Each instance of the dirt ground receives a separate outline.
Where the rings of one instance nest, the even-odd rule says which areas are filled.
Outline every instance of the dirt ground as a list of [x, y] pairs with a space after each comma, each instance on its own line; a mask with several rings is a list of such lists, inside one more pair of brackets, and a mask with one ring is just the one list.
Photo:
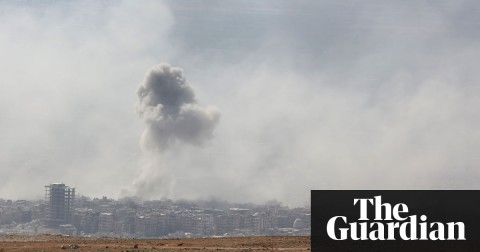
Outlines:
[[184, 239], [134, 239], [112, 238], [107, 237], [93, 238], [55, 235], [22, 236], [15, 235], [0, 235], [0, 252], [5, 251], [126, 251], [178, 251], [182, 250], [197, 251], [258, 251], [262, 250], [295, 251], [303, 251], [310, 250], [310, 237], [257, 237], [235, 238], [206, 238]]

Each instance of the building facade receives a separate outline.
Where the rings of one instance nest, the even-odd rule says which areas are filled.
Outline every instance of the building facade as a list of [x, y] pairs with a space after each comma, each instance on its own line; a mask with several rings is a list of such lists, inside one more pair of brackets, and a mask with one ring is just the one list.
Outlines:
[[75, 194], [75, 188], [69, 187], [62, 183], [54, 183], [49, 185], [45, 186], [45, 202], [46, 206], [45, 217], [46, 224], [53, 227], [65, 224], [72, 224], [72, 214], [74, 206]]

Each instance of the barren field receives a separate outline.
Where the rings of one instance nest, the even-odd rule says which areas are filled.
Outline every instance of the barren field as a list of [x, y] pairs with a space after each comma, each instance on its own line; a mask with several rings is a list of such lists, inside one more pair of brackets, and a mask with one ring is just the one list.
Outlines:
[[0, 238], [0, 251], [65, 251], [69, 250], [74, 251], [173, 251], [187, 250], [192, 251], [258, 251], [263, 250], [298, 251], [303, 251], [310, 250], [310, 237], [257, 237], [235, 238], [206, 238], [184, 239], [134, 239], [112, 238], [107, 237], [95, 238], [54, 235], [22, 236], [16, 235], [2, 235]]

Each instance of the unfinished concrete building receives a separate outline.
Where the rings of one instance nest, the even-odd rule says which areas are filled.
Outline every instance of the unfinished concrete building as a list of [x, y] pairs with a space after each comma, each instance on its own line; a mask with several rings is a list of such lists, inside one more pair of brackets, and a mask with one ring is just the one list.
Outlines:
[[72, 215], [74, 207], [75, 193], [75, 188], [69, 187], [62, 183], [54, 183], [49, 185], [45, 186], [46, 219], [46, 224], [53, 227], [58, 226], [64, 224], [71, 224], [72, 220]]

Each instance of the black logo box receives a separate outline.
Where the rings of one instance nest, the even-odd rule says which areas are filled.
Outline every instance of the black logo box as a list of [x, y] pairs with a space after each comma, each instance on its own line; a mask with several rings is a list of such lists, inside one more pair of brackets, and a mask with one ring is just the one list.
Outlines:
[[[312, 220], [312, 251], [352, 251], [359, 252], [388, 251], [392, 252], [401, 251], [480, 251], [480, 190], [311, 190]], [[401, 216], [420, 215], [427, 215], [426, 223], [437, 222], [445, 223], [454, 222], [463, 222], [465, 226], [465, 241], [452, 241], [446, 240], [438, 241], [403, 240], [397, 235], [395, 241], [347, 240], [332, 240], [327, 233], [327, 223], [333, 216], [347, 216], [347, 223], [356, 222], [364, 222], [358, 220], [360, 216], [359, 204], [353, 205], [354, 199], [371, 198], [377, 196], [382, 196], [382, 203], [388, 203], [393, 206], [399, 203], [407, 204], [409, 212]], [[374, 207], [369, 204], [368, 213], [369, 223], [374, 222]], [[393, 221], [383, 221], [384, 223]], [[392, 222], [401, 222], [396, 220]]]

